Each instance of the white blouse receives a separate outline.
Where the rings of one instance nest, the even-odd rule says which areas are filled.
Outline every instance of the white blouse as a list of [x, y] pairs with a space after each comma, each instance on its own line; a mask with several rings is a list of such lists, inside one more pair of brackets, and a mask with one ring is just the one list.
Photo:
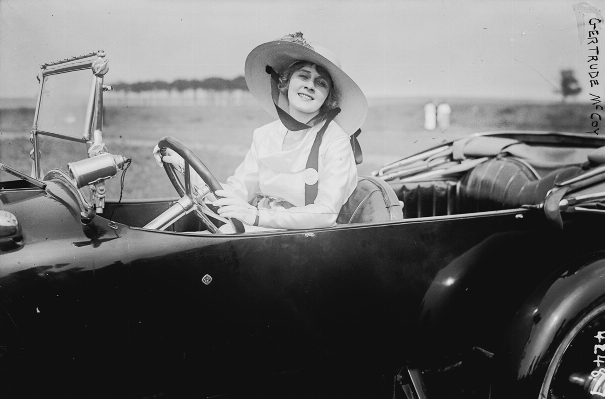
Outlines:
[[[274, 198], [278, 201], [259, 201], [259, 226], [274, 228], [297, 229], [325, 227], [334, 226], [341, 207], [348, 199], [357, 185], [357, 170], [348, 135], [333, 121], [328, 125], [319, 150], [319, 172], [315, 176], [318, 180], [318, 194], [313, 204], [305, 205], [305, 175], [308, 182], [314, 183], [314, 171], [305, 171], [308, 157], [316, 135], [323, 123], [318, 124], [309, 130], [295, 148], [287, 150], [281, 150], [287, 131], [280, 119], [254, 130], [252, 145], [244, 160], [236, 169], [233, 176], [229, 177], [223, 187], [232, 191], [241, 198], [250, 202], [259, 195]], [[279, 205], [279, 199], [291, 203], [294, 207], [287, 208]]]

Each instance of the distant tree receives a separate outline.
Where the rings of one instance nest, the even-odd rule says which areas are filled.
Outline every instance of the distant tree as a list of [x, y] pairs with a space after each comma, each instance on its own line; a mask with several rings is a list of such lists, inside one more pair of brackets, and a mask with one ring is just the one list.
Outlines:
[[208, 90], [222, 91], [229, 90], [229, 86], [228, 82], [224, 79], [216, 77], [206, 78], [202, 83], [202, 87]]
[[182, 101], [186, 100], [185, 99], [183, 94], [186, 90], [191, 89], [191, 82], [188, 80], [181, 79], [177, 79], [170, 84], [171, 89], [176, 90], [181, 96]]
[[238, 90], [248, 91], [248, 87], [246, 83], [245, 78], [244, 76], [240, 76], [235, 78], [231, 81], [231, 86], [234, 90]]
[[[165, 91], [170, 92], [174, 90], [180, 95], [183, 101], [185, 101], [184, 91], [192, 90], [194, 98], [193, 101], [197, 104], [198, 89], [206, 90], [213, 98], [222, 92], [231, 92], [237, 90], [248, 91], [244, 76], [239, 76], [231, 80], [218, 77], [212, 77], [202, 80], [192, 80], [178, 79], [169, 83], [161, 80], [149, 81], [141, 81], [132, 83], [118, 82], [112, 84], [113, 90], [117, 92], [141, 94], [150, 92]], [[152, 96], [149, 101], [154, 101]]]
[[164, 81], [160, 80], [156, 80], [156, 81], [149, 82], [149, 83], [151, 90], [164, 91], [169, 91], [170, 89], [170, 84]]
[[135, 93], [140, 93], [144, 91], [149, 90], [150, 86], [148, 82], [137, 82], [130, 84], [130, 91], [134, 92]]
[[560, 92], [562, 96], [562, 103], [570, 96], [575, 96], [579, 94], [582, 90], [577, 80], [574, 75], [574, 72], [571, 68], [566, 70], [561, 70], [560, 86], [561, 86]]
[[130, 91], [130, 84], [126, 83], [120, 81], [111, 85], [114, 91], [122, 91], [126, 92], [126, 93]]
[[179, 79], [174, 81], [170, 84], [170, 85], [172, 89], [174, 89], [179, 92], [183, 92], [186, 90], [191, 88], [191, 82], [187, 80]]

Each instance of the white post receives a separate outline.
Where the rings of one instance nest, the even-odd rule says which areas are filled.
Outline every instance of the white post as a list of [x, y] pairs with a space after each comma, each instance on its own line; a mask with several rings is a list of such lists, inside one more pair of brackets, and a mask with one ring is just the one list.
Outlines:
[[434, 130], [436, 127], [436, 109], [435, 105], [431, 101], [424, 106], [425, 118], [424, 128], [427, 130]]
[[448, 103], [442, 103], [438, 105], [437, 110], [437, 122], [439, 127], [444, 130], [448, 128], [450, 124], [450, 120], [451, 108]]

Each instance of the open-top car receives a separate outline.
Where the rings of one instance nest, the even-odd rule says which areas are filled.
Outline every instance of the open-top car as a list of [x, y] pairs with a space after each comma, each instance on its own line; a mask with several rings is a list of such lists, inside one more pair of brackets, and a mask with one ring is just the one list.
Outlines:
[[[220, 187], [207, 166], [172, 136], [163, 138], [158, 146], [172, 148], [186, 160], [184, 177], [167, 165], [165, 169], [180, 198], [108, 201], [106, 182], [137, 160], [103, 144], [103, 80], [108, 67], [102, 51], [42, 65], [39, 75], [40, 89], [31, 136], [33, 146], [31, 174], [0, 163], [0, 171], [12, 177], [0, 183], [0, 397], [201, 397], [486, 398], [587, 398], [605, 396], [605, 242], [599, 226], [605, 221], [605, 140], [602, 136], [548, 132], [503, 132], [478, 134], [439, 145], [386, 166], [359, 181], [358, 187], [341, 211], [335, 228], [245, 232], [240, 222], [221, 219], [203, 199], [209, 193], [190, 184], [190, 167], [200, 175], [212, 192]], [[86, 91], [84, 104], [69, 101], [75, 88], [63, 85], [73, 81]], [[43, 162], [55, 151], [68, 167], [48, 170]], [[77, 121], [75, 133], [56, 128], [67, 118]], [[236, 233], [224, 235], [218, 226], [233, 222]]]

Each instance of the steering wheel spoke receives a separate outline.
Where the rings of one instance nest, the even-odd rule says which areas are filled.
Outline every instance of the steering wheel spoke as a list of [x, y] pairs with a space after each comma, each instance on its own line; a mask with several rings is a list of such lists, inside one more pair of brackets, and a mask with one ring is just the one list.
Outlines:
[[189, 165], [187, 161], [185, 161], [184, 164], [184, 173], [185, 187], [184, 187], [186, 195], [191, 195], [192, 193], [192, 186], [193, 186], [191, 182], [191, 173]]
[[[208, 217], [204, 209], [209, 209], [203, 205], [197, 204], [195, 211], [197, 217], [205, 223], [209, 231], [216, 234], [222, 234], [222, 233], [219, 229]], [[212, 213], [214, 212], [209, 211]]]
[[[216, 178], [196, 155], [182, 143], [173, 137], [167, 136], [159, 140], [158, 147], [163, 148], [169, 148], [181, 156], [184, 161], [184, 183], [178, 178], [176, 169], [171, 163], [164, 163], [164, 167], [169, 179], [182, 199], [186, 197], [192, 202], [192, 207], [183, 214], [175, 218], [178, 209], [174, 210], [175, 215], [165, 217], [173, 221], [162, 228], [163, 229], [173, 223], [185, 214], [193, 210], [200, 221], [202, 221], [212, 233], [221, 234], [220, 230], [207, 216], [200, 208], [205, 206], [203, 203], [203, 197], [209, 192], [213, 193], [223, 188]], [[201, 178], [208, 187], [208, 192], [204, 189], [201, 194], [191, 180], [191, 170], [192, 168]], [[245, 232], [242, 222], [236, 219], [231, 220], [237, 234]], [[155, 219], [161, 218], [172, 210], [171, 208]]]
[[188, 213], [195, 209], [196, 203], [189, 195], [184, 195], [174, 204], [167, 210], [143, 227], [150, 229], [165, 230], [169, 226], [173, 224]]

